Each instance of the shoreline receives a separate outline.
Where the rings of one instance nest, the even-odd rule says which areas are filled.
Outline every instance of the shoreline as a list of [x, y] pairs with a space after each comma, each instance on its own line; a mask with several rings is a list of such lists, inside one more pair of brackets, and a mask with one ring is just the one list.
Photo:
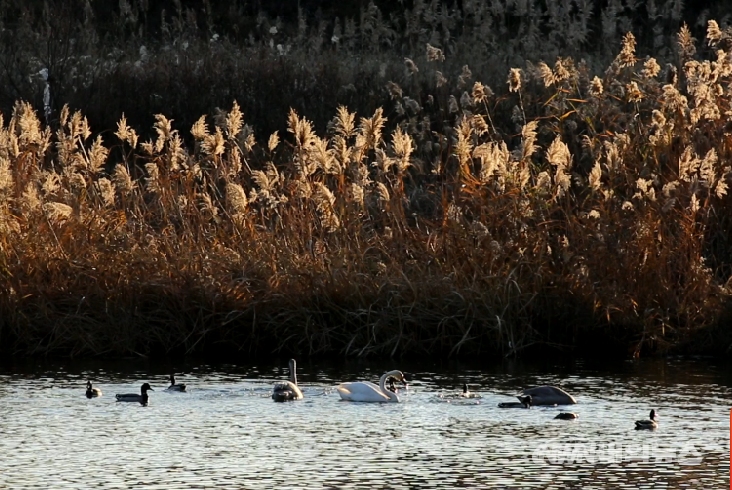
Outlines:
[[[496, 339], [496, 329], [488, 325], [479, 326], [475, 318], [464, 318], [473, 329], [461, 328], [462, 323], [430, 324], [415, 317], [401, 325], [354, 323], [353, 313], [340, 308], [332, 310], [282, 309], [273, 304], [268, 310], [213, 313], [219, 306], [206, 311], [169, 310], [164, 323], [146, 324], [143, 314], [130, 325], [122, 320], [135, 315], [121, 315], [116, 319], [108, 319], [99, 315], [84, 317], [84, 312], [76, 312], [57, 327], [38, 325], [27, 328], [23, 336], [12, 333], [7, 323], [0, 330], [0, 353], [15, 358], [99, 358], [177, 359], [208, 357], [226, 359], [255, 359], [293, 356], [306, 359], [419, 359], [425, 356], [445, 361], [489, 358], [502, 359], [549, 359], [559, 357], [600, 357], [610, 359], [626, 359], [634, 357], [703, 356], [723, 357], [729, 350], [728, 331], [721, 326], [710, 326], [688, 335], [685, 340], [661, 350], [647, 345], [637, 352], [637, 330], [615, 326], [580, 327], [576, 320], [573, 327], [546, 324], [532, 326], [530, 333], [516, 329], [515, 335], [533, 335], [515, 349]], [[399, 310], [372, 312], [382, 319], [399, 318]], [[209, 322], [196, 324], [193, 319], [207, 317]], [[97, 302], [92, 298], [87, 298], [90, 308]], [[331, 318], [331, 323], [315, 319]], [[289, 318], [285, 325], [280, 318]], [[162, 298], [161, 304], [170, 303]], [[437, 316], [424, 314], [424, 318]]]

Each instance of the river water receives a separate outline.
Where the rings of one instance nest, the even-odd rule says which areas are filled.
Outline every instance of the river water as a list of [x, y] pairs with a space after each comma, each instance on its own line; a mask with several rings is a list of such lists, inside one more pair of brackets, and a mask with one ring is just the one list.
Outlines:
[[[60, 363], [21, 362], [0, 364], [0, 488], [120, 488], [178, 489], [193, 488], [515, 488], [519, 489], [610, 488], [676, 489], [725, 488], [729, 485], [729, 426], [732, 401], [732, 366], [715, 361], [679, 359], [624, 362], [505, 363], [483, 366], [453, 364], [383, 362], [334, 364], [299, 361], [298, 379], [306, 398], [298, 402], [274, 403], [270, 398], [272, 382], [287, 377], [285, 358], [276, 365], [150, 363], [143, 360]], [[377, 404], [341, 402], [335, 388], [340, 381], [377, 380], [380, 374], [392, 368], [407, 371], [413, 377], [408, 389], [400, 394], [403, 403]], [[556, 383], [577, 397], [578, 404], [571, 407], [534, 407], [528, 410], [496, 408], [523, 387]], [[143, 381], [153, 385], [149, 406], [115, 402], [114, 393], [138, 392]], [[657, 410], [660, 427], [655, 431], [634, 431], [634, 420], [648, 418], [651, 407]], [[188, 393], [165, 392], [170, 371], [190, 387]], [[449, 399], [465, 381], [482, 399]], [[86, 399], [84, 387], [88, 378], [105, 393], [101, 398]], [[578, 413], [577, 421], [553, 420], [562, 409]]]

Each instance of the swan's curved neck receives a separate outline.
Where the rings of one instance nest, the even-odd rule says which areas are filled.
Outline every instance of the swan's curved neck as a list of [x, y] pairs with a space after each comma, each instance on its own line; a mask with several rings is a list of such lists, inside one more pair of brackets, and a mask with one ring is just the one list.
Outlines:
[[392, 400], [397, 401], [399, 400], [397, 394], [387, 389], [385, 385], [387, 379], [390, 373], [386, 373], [381, 376], [380, 380], [379, 385], [381, 392]]
[[294, 362], [290, 364], [290, 380], [293, 384], [297, 386], [296, 370], [296, 366]]

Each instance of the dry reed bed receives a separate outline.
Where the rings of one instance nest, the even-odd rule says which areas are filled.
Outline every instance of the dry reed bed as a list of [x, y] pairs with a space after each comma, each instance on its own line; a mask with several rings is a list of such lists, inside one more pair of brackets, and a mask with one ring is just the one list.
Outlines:
[[310, 121], [291, 110], [287, 120], [288, 133], [255, 137], [237, 104], [208, 121], [204, 116], [190, 128], [191, 146], [164, 115], [156, 115], [154, 139], [142, 142], [122, 118], [113, 148], [92, 133], [83, 115], [63, 109], [58, 129], [44, 128], [30, 104], [19, 102], [0, 134], [0, 291], [0, 350], [18, 353], [84, 355], [235, 351], [260, 354], [278, 350], [306, 354], [390, 355], [430, 353], [440, 355], [513, 354], [536, 344], [603, 351], [610, 341], [631, 353], [664, 352], [695, 339], [702, 348], [728, 307], [730, 290], [730, 115], [732, 63], [730, 34], [710, 20], [705, 49], [698, 49], [685, 26], [678, 35], [678, 65], [662, 67], [652, 58], [637, 60], [633, 35], [626, 34], [621, 51], [603, 74], [596, 77], [585, 64], [566, 58], [510, 70], [505, 89], [495, 91], [475, 80], [466, 65], [451, 85], [440, 70], [445, 54], [429, 44], [422, 67], [405, 58], [406, 77], [421, 75], [435, 81], [424, 105], [409, 95], [410, 88], [389, 82], [395, 116], [389, 122], [381, 109], [363, 118], [340, 106], [323, 137], [314, 132]]

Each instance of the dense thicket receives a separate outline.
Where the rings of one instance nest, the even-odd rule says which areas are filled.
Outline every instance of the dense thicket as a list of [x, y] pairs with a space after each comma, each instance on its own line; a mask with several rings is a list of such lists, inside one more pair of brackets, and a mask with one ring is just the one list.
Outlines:
[[[683, 25], [678, 1], [659, 2], [654, 16], [611, 1], [594, 10], [591, 3], [524, 3], [528, 11], [516, 16], [514, 2], [463, 1], [459, 10], [434, 2], [414, 2], [387, 17], [373, 2], [363, 6], [357, 19], [299, 16], [296, 25], [258, 14], [250, 30], [229, 34], [182, 6], [161, 19], [157, 36], [147, 23], [145, 2], [119, 2], [118, 20], [101, 30], [101, 12], [45, 7], [22, 11], [0, 50], [4, 68], [3, 103], [11, 105], [0, 125], [0, 351], [27, 354], [113, 355], [232, 351], [261, 354], [275, 350], [312, 355], [514, 355], [534, 346], [586, 352], [724, 352], [728, 349], [732, 266], [731, 202], [732, 32], [726, 23], [699, 18], [704, 31]], [[625, 29], [646, 21], [637, 38]]]
[[653, 3], [610, 0], [547, 2], [540, 0], [526, 2], [469, 0], [457, 1], [356, 1], [350, 2], [291, 0], [272, 2], [245, 0], [214, 2], [199, 0], [123, 0], [119, 2], [92, 2], [84, 0], [6, 0], [0, 3], [0, 110], [7, 115], [17, 100], [26, 100], [43, 108], [46, 82], [38, 73], [45, 69], [49, 76], [51, 121], [56, 121], [62, 104], [85, 112], [94, 128], [110, 130], [124, 111], [131, 124], [146, 135], [153, 122], [152, 114], [161, 112], [187, 127], [200, 116], [237, 99], [253, 125], [265, 133], [282, 128], [282, 116], [292, 107], [307, 115], [322, 129], [340, 103], [360, 112], [370, 112], [386, 102], [386, 81], [404, 82], [402, 60], [405, 56], [418, 61], [427, 42], [450, 54], [443, 71], [455, 72], [467, 64], [477, 78], [490, 85], [500, 84], [507, 70], [524, 62], [553, 61], [560, 55], [583, 59], [597, 70], [610, 63], [626, 32], [635, 32], [640, 55], [653, 53], [660, 63], [674, 62], [673, 38], [685, 21], [695, 37], [703, 36], [707, 19], [715, 17], [723, 28], [730, 19], [722, 1], [691, 2], [660, 0]]

